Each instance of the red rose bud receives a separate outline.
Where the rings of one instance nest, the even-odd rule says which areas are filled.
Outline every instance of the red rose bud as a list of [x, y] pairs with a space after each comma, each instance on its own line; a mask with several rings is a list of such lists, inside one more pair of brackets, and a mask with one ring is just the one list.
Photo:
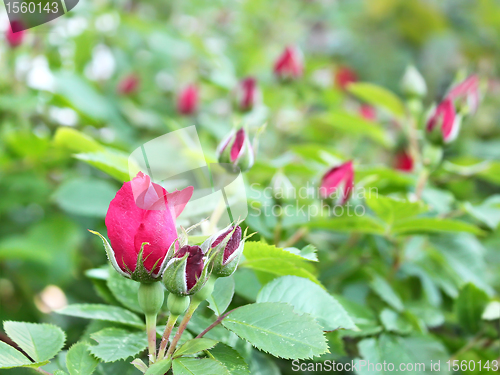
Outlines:
[[231, 132], [219, 145], [216, 152], [217, 152], [219, 163], [225, 165], [229, 165], [228, 171], [237, 171], [238, 167], [242, 171], [246, 171], [252, 167], [254, 162], [254, 153], [250, 141], [243, 127], [238, 130]]
[[198, 88], [194, 85], [189, 85], [183, 89], [178, 96], [177, 107], [178, 112], [183, 115], [191, 115], [195, 113], [197, 109], [198, 105]]
[[210, 247], [215, 253], [212, 273], [219, 277], [226, 277], [232, 275], [235, 271], [238, 265], [240, 257], [243, 251], [244, 245], [244, 239], [242, 242], [242, 231], [240, 226], [235, 227], [231, 226], [209, 238]]
[[259, 104], [261, 100], [261, 93], [257, 85], [256, 79], [251, 77], [247, 77], [240, 82], [236, 90], [236, 100], [238, 107], [241, 111], [247, 111], [252, 110], [255, 106]]
[[110, 204], [106, 216], [105, 221], [111, 245], [98, 232], [91, 232], [100, 236], [104, 243], [109, 260], [117, 271], [122, 275], [137, 281], [145, 282], [158, 281], [168, 261], [173, 255], [177, 235], [176, 226], [176, 218], [181, 214], [193, 193], [193, 187], [188, 187], [180, 191], [169, 193], [161, 186], [151, 182], [149, 177], [140, 171], [133, 180], [125, 183]]
[[120, 95], [128, 95], [132, 94], [136, 92], [139, 86], [140, 81], [139, 77], [133, 74], [131, 74], [122, 79], [119, 83], [117, 89]]
[[20, 21], [12, 21], [10, 25], [11, 26], [7, 28], [5, 35], [5, 37], [7, 41], [11, 48], [14, 48], [22, 44], [22, 43], [24, 39], [25, 32], [22, 25]]
[[448, 93], [447, 98], [451, 100], [461, 109], [465, 107], [465, 113], [475, 113], [479, 105], [480, 100], [479, 79], [477, 75], [472, 75], [460, 83], [452, 87]]
[[413, 159], [409, 153], [404, 150], [402, 150], [397, 153], [396, 154], [394, 160], [394, 168], [403, 172], [412, 172], [414, 167], [414, 164]]
[[358, 81], [358, 77], [356, 73], [351, 69], [347, 67], [340, 67], [336, 70], [335, 75], [335, 83], [341, 90], [345, 91], [350, 83], [356, 82]]
[[180, 296], [185, 296], [197, 293], [205, 284], [209, 277], [208, 270], [208, 262], [206, 262], [206, 257], [201, 247], [185, 245], [179, 250], [169, 262], [163, 274], [163, 281], [165, 286], [170, 292]]
[[370, 121], [375, 121], [376, 117], [376, 112], [375, 108], [369, 105], [365, 104], [362, 104], [359, 109], [359, 113], [365, 120]]
[[344, 205], [350, 197], [354, 188], [354, 170], [352, 160], [341, 165], [331, 168], [322, 178], [319, 191], [321, 199], [334, 198], [335, 204]]
[[426, 135], [431, 142], [439, 144], [444, 144], [452, 142], [458, 136], [461, 120], [460, 116], [456, 112], [455, 107], [451, 99], [447, 98], [440, 103], [433, 111], [426, 125]]
[[301, 77], [303, 73], [304, 66], [302, 53], [297, 47], [291, 46], [287, 46], [281, 56], [277, 60], [274, 66], [274, 73], [279, 79], [288, 80], [296, 79]]

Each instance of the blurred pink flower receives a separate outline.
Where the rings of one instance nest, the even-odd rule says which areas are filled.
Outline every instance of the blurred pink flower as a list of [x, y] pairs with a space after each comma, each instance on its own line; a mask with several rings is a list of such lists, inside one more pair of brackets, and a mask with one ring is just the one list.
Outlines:
[[277, 77], [281, 79], [296, 79], [301, 77], [303, 73], [304, 66], [302, 53], [297, 47], [293, 46], [287, 46], [282, 54], [275, 63], [274, 68], [274, 72]]
[[185, 115], [191, 115], [195, 113], [197, 109], [198, 105], [198, 89], [195, 85], [191, 84], [182, 89], [178, 97], [177, 105], [177, 109], [180, 114]]
[[319, 192], [321, 198], [325, 199], [328, 198], [335, 198], [337, 204], [345, 204], [351, 195], [354, 188], [354, 170], [352, 161], [349, 161], [338, 166], [335, 166], [325, 173], [321, 180]]

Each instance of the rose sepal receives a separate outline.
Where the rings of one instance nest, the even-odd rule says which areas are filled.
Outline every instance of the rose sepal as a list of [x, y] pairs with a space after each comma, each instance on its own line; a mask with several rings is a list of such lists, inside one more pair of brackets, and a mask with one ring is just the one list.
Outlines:
[[167, 265], [169, 260], [173, 257], [175, 246], [177, 239], [172, 243], [162, 263], [158, 272], [154, 274], [154, 270], [158, 264], [156, 264], [152, 267], [152, 271], [147, 270], [144, 264], [145, 258], [143, 257], [144, 251], [144, 247], [150, 243], [146, 242], [142, 243], [140, 252], [138, 253], [136, 266], [133, 272], [124, 263], [124, 265], [128, 272], [123, 271], [119, 266], [115, 256], [115, 254], [111, 246], [104, 236], [103, 236], [98, 232], [90, 230], [88, 231], [98, 236], [102, 239], [108, 259], [113, 267], [120, 275], [138, 282], [145, 283], [150, 283], [162, 280], [161, 276]]

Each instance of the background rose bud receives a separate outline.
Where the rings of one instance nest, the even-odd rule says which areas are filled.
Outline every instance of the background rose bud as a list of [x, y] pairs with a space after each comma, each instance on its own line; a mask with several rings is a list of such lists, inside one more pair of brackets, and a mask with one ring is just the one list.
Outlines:
[[291, 46], [287, 46], [282, 54], [275, 63], [274, 68], [274, 72], [277, 77], [284, 80], [301, 78], [304, 66], [302, 53], [297, 47]]
[[169, 262], [166, 268], [163, 276], [163, 280], [166, 287], [171, 293], [182, 296], [196, 294], [204, 285], [208, 279], [207, 270], [209, 265], [205, 263], [206, 258], [201, 246], [193, 246], [185, 245], [175, 253], [174, 257]]
[[440, 144], [443, 143], [449, 143], [456, 139], [458, 135], [460, 126], [461, 118], [456, 112], [455, 107], [451, 99], [447, 98], [440, 103], [432, 112], [426, 126], [426, 135], [431, 142]]
[[257, 85], [257, 80], [252, 77], [247, 77], [240, 82], [236, 90], [236, 100], [238, 107], [241, 111], [248, 111], [253, 109], [256, 105], [260, 104], [261, 98], [261, 93]]
[[[193, 187], [188, 187], [180, 191], [169, 193], [161, 186], [151, 182], [149, 177], [140, 172], [133, 180], [125, 183], [110, 203], [105, 220], [112, 251], [112, 264], [119, 267], [119, 272], [137, 281], [152, 281], [160, 278], [162, 270], [173, 253], [174, 242], [177, 238], [176, 223], [176, 218], [181, 214], [193, 193]], [[138, 256], [144, 243], [143, 251], [142, 258]]]
[[365, 119], [369, 121], [375, 121], [376, 117], [376, 111], [374, 107], [366, 104], [362, 104], [359, 109], [359, 114]]
[[453, 101], [455, 105], [459, 107], [461, 111], [465, 105], [466, 106], [465, 111], [469, 113], [475, 113], [479, 105], [480, 100], [479, 79], [477, 75], [472, 75], [468, 77], [468, 78], [456, 85], [451, 88], [447, 95], [447, 98]]
[[244, 243], [242, 240], [242, 231], [240, 226], [235, 226], [237, 227], [230, 226], [217, 234], [214, 241], [211, 244], [211, 248], [215, 250], [214, 267], [212, 273], [217, 276], [222, 277], [227, 277], [234, 273], [238, 265], [239, 259], [243, 251]]
[[177, 104], [177, 109], [180, 114], [185, 115], [191, 115], [195, 113], [197, 109], [198, 105], [198, 88], [194, 85], [187, 85], [179, 94]]
[[335, 73], [335, 85], [340, 88], [340, 89], [345, 91], [350, 83], [356, 82], [358, 81], [358, 77], [356, 73], [351, 69], [347, 67], [343, 66], [337, 69]]
[[[251, 168], [254, 162], [254, 151], [244, 128], [240, 128], [239, 130], [231, 132], [219, 145], [217, 149], [217, 152], [219, 163], [226, 164], [230, 164], [234, 167], [239, 167], [240, 171], [245, 171]], [[237, 168], [231, 168], [231, 170], [237, 170]]]
[[427, 92], [427, 87], [426, 83], [424, 79], [418, 70], [413, 66], [408, 66], [401, 81], [401, 88], [404, 94], [410, 97], [416, 97], [421, 98], [425, 96]]
[[333, 198], [336, 204], [345, 204], [349, 198], [354, 188], [354, 170], [352, 161], [348, 161], [348, 162], [332, 168], [323, 176], [321, 180], [319, 192], [322, 199]]
[[406, 151], [405, 150], [401, 150], [395, 154], [394, 161], [394, 168], [403, 172], [412, 172], [414, 167], [414, 164], [413, 159], [410, 154]]
[[128, 95], [132, 94], [136, 92], [139, 86], [140, 80], [138, 76], [134, 74], [130, 74], [122, 79], [119, 83], [117, 89], [120, 95]]
[[10, 47], [14, 48], [22, 44], [22, 43], [24, 39], [25, 32], [20, 22], [21, 21], [12, 21], [10, 27], [8, 27], [5, 33], [5, 36], [6, 40], [10, 46]]

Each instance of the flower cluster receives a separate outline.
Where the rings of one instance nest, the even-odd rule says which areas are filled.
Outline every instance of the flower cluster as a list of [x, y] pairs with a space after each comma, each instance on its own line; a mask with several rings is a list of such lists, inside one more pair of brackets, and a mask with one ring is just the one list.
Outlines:
[[189, 245], [188, 234], [193, 227], [178, 234], [176, 227], [176, 218], [181, 214], [193, 193], [193, 186], [169, 194], [162, 186], [152, 182], [149, 176], [139, 172], [133, 180], [125, 183], [111, 202], [105, 219], [110, 245], [103, 236], [96, 232], [104, 242], [108, 257], [113, 267], [123, 276], [145, 284], [162, 280], [165, 286], [170, 292], [180, 296], [193, 295], [202, 289], [211, 274], [217, 277], [230, 276], [236, 269], [243, 250], [245, 238], [242, 238], [242, 228], [238, 225], [232, 225], [209, 237], [200, 245]]

